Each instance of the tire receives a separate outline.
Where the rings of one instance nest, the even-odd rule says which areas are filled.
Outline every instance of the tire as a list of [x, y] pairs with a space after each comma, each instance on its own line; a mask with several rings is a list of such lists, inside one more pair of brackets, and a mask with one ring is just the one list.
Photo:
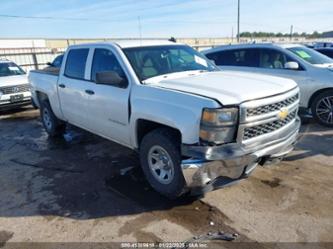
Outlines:
[[140, 146], [140, 161], [145, 176], [152, 188], [169, 199], [175, 199], [183, 194], [185, 187], [185, 182], [181, 168], [180, 140], [177, 133], [171, 129], [163, 128], [158, 128], [144, 136]]
[[33, 98], [31, 98], [31, 103], [34, 109], [38, 109], [38, 107], [35, 102]]
[[65, 123], [57, 118], [54, 114], [50, 105], [48, 101], [46, 100], [45, 100], [41, 102], [40, 111], [41, 119], [44, 127], [46, 131], [50, 137], [57, 137], [63, 135], [65, 131], [66, 127]]
[[328, 90], [316, 96], [311, 106], [311, 111], [315, 120], [320, 124], [327, 127], [333, 127], [333, 90]]

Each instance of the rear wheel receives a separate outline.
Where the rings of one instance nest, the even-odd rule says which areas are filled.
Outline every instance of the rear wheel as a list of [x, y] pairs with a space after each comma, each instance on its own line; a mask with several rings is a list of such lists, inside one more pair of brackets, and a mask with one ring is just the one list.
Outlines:
[[64, 122], [58, 119], [54, 114], [48, 101], [44, 100], [41, 104], [40, 109], [41, 117], [43, 125], [49, 136], [54, 137], [63, 135], [64, 132], [66, 127]]
[[174, 199], [178, 197], [183, 193], [185, 186], [185, 181], [182, 173], [181, 166], [180, 140], [177, 133], [170, 129], [164, 128], [159, 128], [147, 134], [143, 139], [140, 146], [140, 159], [142, 168], [147, 180], [156, 191], [169, 198]]
[[333, 90], [328, 90], [316, 96], [312, 104], [311, 109], [313, 115], [316, 121], [321, 124], [328, 127], [333, 127]]

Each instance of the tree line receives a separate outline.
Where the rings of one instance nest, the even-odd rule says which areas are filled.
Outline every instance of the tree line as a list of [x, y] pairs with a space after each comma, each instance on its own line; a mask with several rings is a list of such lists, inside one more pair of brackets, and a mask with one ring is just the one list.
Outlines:
[[[240, 32], [240, 37], [254, 37], [258, 38], [263, 37], [290, 37], [291, 35], [290, 33], [285, 33], [277, 32], [279, 33], [269, 32], [242, 32], [241, 34]], [[292, 34], [292, 38], [293, 37], [297, 37], [316, 38], [320, 38], [327, 37], [327, 34], [329, 34], [333, 33], [333, 32], [324, 32], [322, 33], [315, 31], [312, 33], [308, 33], [304, 32], [300, 33], [296, 32]]]

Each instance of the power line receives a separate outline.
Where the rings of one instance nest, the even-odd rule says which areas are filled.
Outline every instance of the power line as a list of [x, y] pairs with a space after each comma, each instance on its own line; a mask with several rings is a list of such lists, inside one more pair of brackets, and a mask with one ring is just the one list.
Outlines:
[[237, 20], [237, 41], [239, 44], [240, 40], [240, 0], [238, 0], [238, 5]]
[[28, 16], [16, 15], [12, 15], [0, 14], [0, 17], [7, 18], [14, 18], [27, 19], [31, 19], [48, 20], [60, 20], [77, 21], [90, 21], [103, 22], [107, 21], [108, 22], [120, 22], [118, 21], [107, 19], [101, 19], [83, 18], [71, 18], [59, 17], [41, 16]]
[[[122, 20], [106, 19], [86, 18], [72, 18], [62, 17], [42, 16], [32, 16], [14, 15], [0, 14], [0, 18], [8, 18], [27, 19], [48, 20], [54, 20], [75, 21], [83, 21], [104, 22], [111, 22], [118, 23]], [[152, 20], [152, 22], [157, 23], [179, 23], [177, 24], [184, 23], [191, 23], [206, 24], [221, 23], [225, 24], [234, 23], [234, 21], [229, 21], [218, 19], [216, 20], [212, 20], [206, 21], [200, 20], [202, 21], [190, 20]], [[140, 16], [140, 21], [150, 22], [149, 18], [143, 20]], [[133, 22], [136, 21], [134, 20], [136, 19], [129, 20]]]

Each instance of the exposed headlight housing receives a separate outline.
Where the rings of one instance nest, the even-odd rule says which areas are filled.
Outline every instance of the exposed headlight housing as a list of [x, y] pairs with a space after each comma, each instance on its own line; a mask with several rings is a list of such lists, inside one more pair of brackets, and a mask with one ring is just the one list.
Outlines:
[[200, 137], [203, 141], [215, 143], [216, 144], [229, 143], [234, 141], [236, 137], [237, 128], [239, 112], [239, 108], [225, 108], [215, 109], [205, 108], [202, 114], [200, 134]]

